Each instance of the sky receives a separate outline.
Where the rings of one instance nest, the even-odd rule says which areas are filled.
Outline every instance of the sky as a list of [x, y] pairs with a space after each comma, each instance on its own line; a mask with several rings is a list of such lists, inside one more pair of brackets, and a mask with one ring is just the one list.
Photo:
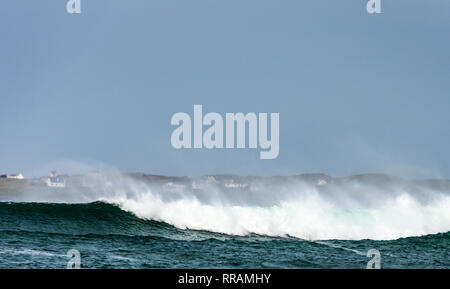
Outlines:
[[[67, 14], [65, 0], [6, 0], [0, 6], [0, 173], [22, 173], [27, 177], [45, 175], [50, 168], [69, 170], [67, 163], [107, 164], [121, 171], [190, 176], [215, 173], [233, 173], [249, 175], [280, 175], [318, 172], [339, 176], [362, 173], [387, 173], [401, 176], [450, 178], [450, 153], [450, 1], [382, 0], [382, 14], [366, 13], [366, 0], [345, 1], [325, 0], [191, 0], [82, 0], [82, 14]], [[170, 123], [173, 113], [186, 112], [192, 116], [194, 104], [202, 104], [204, 112], [232, 113], [239, 112], [278, 112], [280, 116], [279, 157], [272, 160], [261, 160], [256, 149], [175, 150], [169, 141], [174, 128]]]

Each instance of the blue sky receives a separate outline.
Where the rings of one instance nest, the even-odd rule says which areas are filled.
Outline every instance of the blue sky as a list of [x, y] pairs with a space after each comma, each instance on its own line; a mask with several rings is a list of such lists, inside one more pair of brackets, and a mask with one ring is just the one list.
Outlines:
[[[0, 5], [0, 172], [22, 172], [27, 176], [41, 175], [52, 163], [70, 160], [106, 163], [121, 170], [173, 175], [195, 175], [211, 173], [229, 173], [273, 175], [312, 172], [323, 172], [336, 176], [369, 172], [382, 172], [415, 177], [450, 177], [449, 149], [450, 145], [450, 1], [442, 0], [422, 1], [382, 0], [382, 15], [368, 15], [365, 10], [366, 1], [228, 0], [151, 0], [82, 0], [82, 15], [70, 15], [65, 12], [66, 1], [41, 0], [37, 1], [9, 0]], [[193, 104], [202, 104], [205, 112], [280, 112], [280, 154], [276, 160], [260, 160], [258, 150], [174, 150], [170, 144], [171, 116], [178, 111], [192, 113]]]

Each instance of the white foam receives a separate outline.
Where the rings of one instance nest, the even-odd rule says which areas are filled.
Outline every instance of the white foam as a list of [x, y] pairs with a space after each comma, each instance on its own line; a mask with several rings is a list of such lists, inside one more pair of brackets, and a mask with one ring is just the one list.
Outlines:
[[403, 194], [390, 200], [383, 205], [377, 207], [351, 210], [343, 209], [324, 199], [318, 193], [313, 193], [269, 207], [204, 204], [192, 196], [187, 196], [178, 200], [165, 202], [157, 195], [149, 191], [137, 199], [116, 199], [111, 201], [118, 204], [125, 210], [135, 213], [138, 217], [166, 222], [179, 228], [186, 228], [211, 231], [228, 234], [241, 235], [252, 233], [274, 236], [283, 236], [288, 235], [309, 240], [344, 239], [349, 240], [363, 239], [386, 240], [444, 232], [450, 230], [450, 197], [443, 196], [426, 205], [422, 205], [408, 194]]

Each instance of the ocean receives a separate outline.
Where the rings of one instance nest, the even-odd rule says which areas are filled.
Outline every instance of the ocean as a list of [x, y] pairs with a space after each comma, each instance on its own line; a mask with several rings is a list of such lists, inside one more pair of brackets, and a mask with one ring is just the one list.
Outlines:
[[73, 249], [80, 253], [80, 268], [365, 268], [372, 257], [366, 254], [372, 249], [379, 250], [381, 268], [450, 268], [450, 196], [447, 190], [447, 183], [401, 181], [392, 178], [380, 180], [379, 176], [323, 180], [273, 179], [265, 183], [246, 178], [247, 184], [260, 183], [252, 188], [244, 186], [243, 178], [233, 177], [232, 186], [222, 186], [217, 184], [225, 181], [217, 178], [212, 185], [200, 188], [201, 179], [192, 187], [192, 179], [173, 180], [155, 186], [133, 177], [108, 175], [75, 184], [68, 181], [69, 190], [53, 190], [28, 186], [36, 193], [28, 192], [3, 194], [3, 200], [0, 204], [0, 268], [65, 268], [72, 257], [68, 251]]

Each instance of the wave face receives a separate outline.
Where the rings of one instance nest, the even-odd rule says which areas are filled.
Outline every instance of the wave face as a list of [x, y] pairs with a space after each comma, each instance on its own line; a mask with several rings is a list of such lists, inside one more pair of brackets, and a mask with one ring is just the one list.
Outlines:
[[181, 239], [188, 240], [194, 238], [189, 236], [189, 232], [177, 229], [167, 224], [149, 220], [140, 219], [133, 214], [122, 210], [116, 205], [100, 202], [81, 204], [31, 203], [15, 203], [8, 202], [4, 203], [0, 203], [0, 231], [7, 232], [21, 232], [34, 233], [57, 234], [77, 236], [119, 236], [142, 237], [159, 237], [171, 239]]
[[[115, 235], [116, 230], [146, 231], [142, 224], [148, 220], [165, 223], [179, 229], [188, 229], [242, 236], [253, 234], [278, 237], [290, 236], [306, 240], [392, 240], [400, 238], [449, 232], [450, 228], [450, 185], [446, 182], [408, 181], [380, 175], [368, 175], [337, 179], [321, 175], [314, 175], [307, 178], [290, 177], [284, 178], [265, 178], [230, 176], [178, 180], [160, 183], [150, 182], [144, 179], [116, 173], [106, 173], [73, 178], [68, 183], [68, 188], [62, 191], [38, 189], [8, 198], [10, 201], [64, 203], [88, 203], [100, 201], [90, 217], [85, 215], [83, 207], [71, 207], [73, 227], [80, 232], [91, 233], [105, 230]], [[58, 211], [68, 209], [62, 206], [40, 205], [53, 224], [61, 222]], [[14, 211], [2, 216], [14, 222]], [[102, 219], [96, 219], [96, 214], [101, 212]], [[94, 219], [97, 227], [89, 227]], [[16, 214], [21, 205], [14, 205]], [[35, 211], [27, 208], [27, 215]], [[3, 206], [2, 212], [9, 212]], [[106, 206], [105, 202], [116, 206]]]
[[188, 229], [183, 230], [162, 222], [139, 218], [133, 213], [122, 210], [118, 205], [102, 202], [80, 204], [48, 203], [0, 203], [0, 268], [64, 268], [70, 259], [66, 254], [69, 249], [77, 249], [81, 254], [81, 263], [83, 268], [364, 268], [370, 259], [366, 255], [369, 250], [374, 248], [380, 251], [382, 256], [382, 268], [450, 268], [450, 260], [448, 253], [450, 242], [450, 233], [444, 233], [386, 241], [361, 240], [357, 241], [346, 240], [306, 241], [289, 237], [271, 237], [252, 234], [237, 236]]

